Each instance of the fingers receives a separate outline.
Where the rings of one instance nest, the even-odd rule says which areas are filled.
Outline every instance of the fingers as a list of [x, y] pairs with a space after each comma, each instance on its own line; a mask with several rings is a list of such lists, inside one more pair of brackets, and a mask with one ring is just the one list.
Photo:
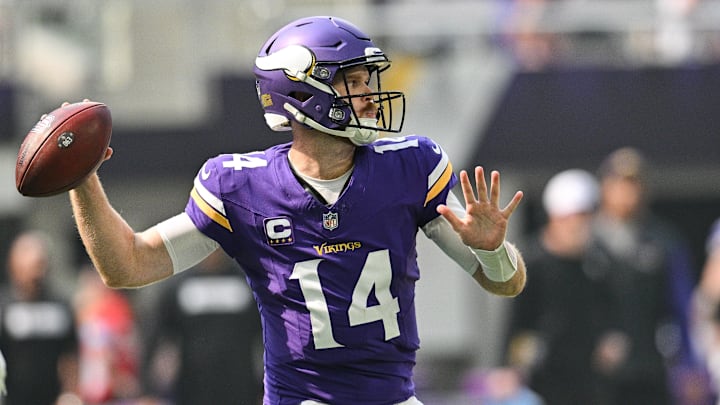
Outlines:
[[[464, 196], [465, 196], [466, 205], [470, 203], [479, 201], [488, 203], [495, 207], [499, 207], [500, 200], [501, 186], [500, 175], [499, 171], [493, 170], [490, 175], [490, 188], [488, 196], [487, 184], [484, 175], [484, 168], [478, 165], [475, 169], [475, 181], [478, 192], [477, 199], [471, 188], [467, 173], [463, 170], [460, 174], [460, 178]], [[511, 200], [502, 211], [505, 217], [509, 217], [519, 205], [524, 195], [522, 191], [517, 191]]]
[[[62, 102], [60, 107], [63, 108], [69, 106], [71, 103], [67, 101], [63, 101], [65, 102]], [[41, 114], [40, 120], [42, 120], [49, 114], [43, 114], [42, 116]], [[86, 98], [82, 100], [84, 101], [82, 102], [91, 102], [91, 100]]]
[[506, 218], [508, 218], [513, 214], [515, 210], [519, 205], [524, 195], [525, 194], [521, 191], [517, 191], [510, 202], [508, 204], [502, 211]]
[[436, 211], [446, 219], [451, 225], [453, 229], [457, 229], [461, 225], [461, 221], [449, 207], [443, 204], [437, 205]]
[[[468, 192], [463, 184], [463, 191], [466, 197], [466, 205], [468, 202], [468, 193], [472, 196], [472, 201], [474, 202], [481, 201], [479, 202], [490, 203], [498, 207], [499, 197], [499, 172], [495, 171], [491, 171], [491, 180], [490, 195], [488, 198], [488, 192], [487, 185], [484, 174], [484, 168], [481, 166], [475, 166], [475, 180], [477, 192], [477, 199], [470, 187], [469, 179], [467, 182]], [[463, 174], [461, 171], [461, 182], [463, 182]], [[467, 177], [466, 172], [464, 177]]]
[[[487, 184], [484, 175], [484, 168], [478, 165], [475, 169], [475, 187], [477, 190], [477, 197], [473, 190], [470, 182], [468, 173], [464, 170], [460, 172], [460, 181], [466, 205], [478, 202], [491, 202], [488, 198]], [[493, 186], [497, 181], [499, 184], [499, 174], [494, 170], [491, 176], [498, 178], [495, 180], [491, 179], [491, 198], [493, 193]], [[499, 197], [499, 192], [495, 192], [497, 198], [495, 200], [495, 205], [497, 205], [497, 200]]]
[[[70, 102], [66, 101], [64, 101], [61, 105], [61, 107], [65, 107], [71, 104]], [[87, 98], [84, 98], [82, 102], [91, 102], [91, 100]]]
[[469, 177], [467, 171], [463, 170], [460, 173], [460, 182], [464, 197], [466, 206], [473, 204], [477, 202], [474, 192], [470, 183]]
[[477, 166], [475, 169], [475, 177], [476, 187], [478, 191], [478, 201], [488, 202], [487, 191], [487, 186], [484, 175], [484, 168], [481, 166]]
[[498, 171], [492, 171], [491, 174], [490, 203], [495, 207], [499, 207], [500, 187], [500, 175]]

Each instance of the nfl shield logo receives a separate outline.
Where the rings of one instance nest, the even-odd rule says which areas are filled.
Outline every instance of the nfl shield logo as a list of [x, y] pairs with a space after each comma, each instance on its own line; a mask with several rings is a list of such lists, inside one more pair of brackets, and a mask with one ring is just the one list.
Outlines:
[[333, 230], [338, 227], [338, 214], [333, 212], [329, 212], [324, 214], [323, 215], [323, 228], [327, 229], [328, 230]]

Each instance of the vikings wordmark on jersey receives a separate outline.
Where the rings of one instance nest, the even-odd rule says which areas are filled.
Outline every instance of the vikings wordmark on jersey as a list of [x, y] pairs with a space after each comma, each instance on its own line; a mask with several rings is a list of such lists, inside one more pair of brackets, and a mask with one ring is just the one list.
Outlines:
[[[269, 395], [278, 398], [302, 398], [310, 389], [314, 396], [330, 403], [375, 403], [394, 398], [405, 399], [413, 394], [412, 369], [419, 344], [414, 305], [414, 286], [419, 277], [415, 246], [417, 229], [438, 216], [436, 209], [457, 181], [448, 158], [442, 149], [430, 140], [419, 135], [382, 139], [357, 149], [354, 169], [345, 189], [334, 204], [327, 206], [305, 190], [295, 177], [288, 163], [289, 144], [279, 145], [259, 153], [222, 155], [207, 161], [196, 178], [186, 211], [198, 228], [221, 245], [245, 270], [263, 319], [266, 355], [266, 385], [270, 386]], [[372, 387], [363, 398], [357, 398], [357, 386]], [[333, 369], [319, 378], [314, 371], [325, 368]], [[346, 398], [339, 397], [343, 392], [354, 393]], [[341, 363], [345, 366], [334, 370], [333, 365]]]

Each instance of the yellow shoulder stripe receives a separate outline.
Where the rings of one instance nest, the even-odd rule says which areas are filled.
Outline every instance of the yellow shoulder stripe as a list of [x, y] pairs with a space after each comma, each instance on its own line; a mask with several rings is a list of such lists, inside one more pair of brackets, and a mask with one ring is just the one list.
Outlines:
[[215, 222], [225, 228], [231, 232], [233, 231], [231, 226], [227, 218], [216, 210], [202, 198], [195, 187], [191, 190], [191, 197], [195, 202], [202, 212]]
[[431, 200], [439, 195], [442, 191], [449, 183], [453, 173], [452, 165], [449, 161], [447, 164], [441, 175], [439, 176], [437, 180], [432, 186], [427, 193], [424, 205], [426, 206]]

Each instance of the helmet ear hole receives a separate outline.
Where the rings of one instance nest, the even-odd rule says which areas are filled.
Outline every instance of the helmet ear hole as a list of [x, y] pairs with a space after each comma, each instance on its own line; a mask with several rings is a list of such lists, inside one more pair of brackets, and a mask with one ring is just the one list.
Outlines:
[[305, 102], [306, 101], [312, 97], [312, 94], [305, 92], [298, 91], [294, 91], [287, 95], [291, 98], [292, 98], [301, 102]]

